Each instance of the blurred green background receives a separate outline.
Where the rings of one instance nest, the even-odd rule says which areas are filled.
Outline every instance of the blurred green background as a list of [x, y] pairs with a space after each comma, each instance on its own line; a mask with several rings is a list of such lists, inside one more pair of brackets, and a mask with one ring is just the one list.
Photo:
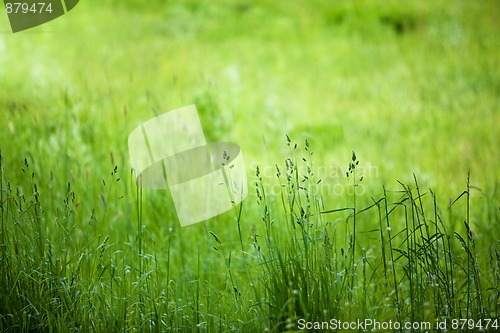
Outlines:
[[[329, 311], [317, 308], [325, 317], [339, 314], [351, 319], [365, 309], [367, 317], [391, 319], [400, 312], [397, 296], [394, 304], [391, 287], [404, 289], [428, 278], [401, 255], [397, 259], [393, 283], [382, 277], [381, 265], [385, 266], [384, 241], [379, 241], [373, 232], [390, 233], [389, 219], [374, 208], [358, 216], [357, 239], [347, 212], [311, 215], [317, 223], [310, 226], [312, 245], [292, 220], [305, 215], [292, 203], [282, 205], [275, 170], [290, 155], [286, 134], [300, 147], [292, 153], [300, 163], [306, 137], [314, 153], [313, 162], [323, 198], [314, 199], [314, 209], [363, 208], [384, 196], [391, 210], [402, 196], [399, 181], [414, 186], [413, 173], [425, 196], [428, 221], [443, 221], [443, 233], [420, 239], [436, 247], [435, 259], [460, 271], [458, 277], [444, 269], [445, 282], [461, 287], [446, 297], [460, 305], [452, 313], [460, 317], [476, 298], [472, 282], [483, 281], [490, 314], [498, 313], [498, 297], [492, 297], [500, 266], [494, 264], [493, 252], [498, 260], [499, 183], [500, 95], [500, 2], [496, 0], [458, 1], [319, 1], [248, 1], [138, 1], [85, 0], [64, 16], [35, 28], [12, 34], [6, 13], [0, 13], [0, 193], [2, 266], [9, 267], [0, 277], [0, 292], [8, 301], [0, 305], [0, 329], [29, 329], [116, 331], [153, 330], [222, 331], [269, 328], [278, 307], [285, 312], [293, 296], [286, 272], [287, 262], [266, 259], [299, 256], [318, 270], [295, 269], [310, 275], [299, 289], [310, 304], [337, 304]], [[203, 223], [180, 229], [169, 191], [144, 191], [142, 198], [131, 177], [127, 143], [128, 134], [138, 125], [160, 113], [195, 103], [208, 141], [228, 141], [240, 144], [247, 169], [250, 191], [239, 220], [234, 210]], [[421, 246], [403, 234], [408, 231], [406, 206], [400, 206], [391, 217], [395, 247]], [[344, 176], [354, 150], [359, 160], [357, 187], [362, 192], [354, 199]], [[480, 260], [482, 273], [490, 260], [492, 275], [487, 279], [464, 253], [456, 232], [465, 236]], [[257, 164], [271, 192], [258, 207], [255, 189]], [[409, 316], [425, 317], [427, 312], [413, 296], [401, 296]], [[357, 272], [360, 289], [353, 283], [358, 259], [365, 265], [375, 264], [369, 283]], [[342, 269], [324, 270], [325, 263], [344, 265], [346, 273], [352, 272], [351, 293], [344, 293]], [[471, 206], [463, 196], [451, 209], [448, 202], [466, 191], [468, 170], [471, 174]], [[439, 317], [441, 301], [430, 285], [420, 296], [431, 290], [437, 303], [426, 303]], [[422, 202], [414, 200], [411, 218], [424, 216]], [[303, 247], [316, 246], [316, 252], [304, 256], [296, 241], [304, 239]], [[335, 302], [323, 290], [341, 290]], [[328, 289], [314, 289], [314, 282], [322, 278]], [[323, 245], [333, 251], [335, 258], [323, 257]], [[447, 253], [437, 241], [441, 235], [450, 247]], [[437, 194], [437, 205], [432, 203], [429, 187]], [[481, 303], [474, 315], [485, 317]], [[413, 239], [423, 229], [414, 224]], [[452, 263], [450, 242], [456, 252]], [[387, 230], [381, 225], [386, 217]]]
[[[69, 179], [87, 192], [117, 165], [126, 177], [129, 167], [126, 136], [140, 123], [160, 113], [193, 103], [197, 105], [208, 140], [233, 141], [241, 146], [251, 181], [257, 164], [270, 168], [283, 159], [286, 152], [285, 133], [298, 142], [308, 138], [315, 153], [315, 165], [330, 170], [345, 170], [353, 149], [369, 171], [364, 182], [376, 192], [383, 185], [397, 187], [396, 180], [410, 181], [414, 172], [424, 188], [431, 187], [445, 200], [460, 193], [466, 182], [467, 170], [471, 170], [471, 183], [484, 191], [498, 187], [499, 171], [499, 22], [500, 5], [498, 1], [227, 1], [184, 1], [83, 1], [71, 12], [47, 24], [16, 34], [10, 32], [6, 15], [0, 15], [0, 145], [11, 173], [18, 173], [25, 157], [31, 160], [43, 189], [55, 178], [62, 189]], [[345, 182], [340, 175], [326, 175], [332, 182]], [[89, 194], [89, 206], [97, 196]]]

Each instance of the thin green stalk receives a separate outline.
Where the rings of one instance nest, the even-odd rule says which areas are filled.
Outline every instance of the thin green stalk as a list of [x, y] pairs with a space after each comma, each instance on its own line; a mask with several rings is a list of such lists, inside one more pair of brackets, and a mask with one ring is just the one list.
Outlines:
[[[383, 225], [383, 220], [381, 211], [380, 202], [376, 202], [378, 215], [379, 219], [380, 237], [382, 256], [382, 258], [384, 270], [384, 279], [386, 283], [388, 283], [387, 270], [387, 264], [386, 251], [385, 247], [386, 247], [383, 230], [384, 230]], [[383, 199], [385, 203], [385, 198], [383, 198]]]
[[415, 319], [414, 302], [415, 296], [413, 276], [413, 266], [414, 264], [413, 259], [413, 255], [412, 240], [408, 220], [408, 215], [407, 206], [403, 204], [404, 209], [405, 227], [406, 237], [405, 241], [406, 243], [406, 248], [408, 260], [407, 274], [409, 282], [410, 298], [410, 314], [411, 320], [413, 323]]
[[[139, 175], [138, 183], [136, 187], [136, 197], [137, 219], [137, 231], [138, 253], [138, 280], [141, 282], [143, 273], [143, 263], [142, 265], [143, 257], [143, 194], [142, 179], [142, 175], [143, 174]], [[143, 293], [139, 292], [139, 303], [142, 304], [142, 294]]]

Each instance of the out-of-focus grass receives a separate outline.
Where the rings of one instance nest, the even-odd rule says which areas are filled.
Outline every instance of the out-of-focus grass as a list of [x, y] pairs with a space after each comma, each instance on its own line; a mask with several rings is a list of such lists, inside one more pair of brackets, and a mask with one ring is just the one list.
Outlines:
[[[450, 3], [445, 1], [402, 3], [398, 1], [337, 2], [238, 2], [139, 2], [83, 1], [70, 13], [46, 25], [11, 35], [5, 14], [0, 16], [0, 146], [9, 180], [26, 193], [37, 183], [47, 220], [65, 209], [68, 183], [76, 194], [73, 221], [65, 227], [76, 233], [74, 244], [60, 244], [60, 250], [78, 253], [87, 247], [93, 256], [84, 270], [92, 278], [97, 267], [129, 267], [132, 273], [105, 271], [112, 286], [123, 282], [118, 292], [86, 286], [86, 291], [102, 294], [102, 307], [114, 311], [106, 302], [114, 295], [122, 302], [117, 308], [128, 312], [127, 302], [135, 302], [144, 295], [132, 286], [146, 285], [157, 294], [165, 287], [171, 294], [155, 296], [166, 301], [165, 312], [196, 307], [196, 290], [214, 303], [204, 303], [206, 313], [221, 315], [233, 306], [228, 266], [230, 253], [235, 277], [248, 284], [240, 249], [233, 213], [180, 230], [168, 191], [144, 192], [143, 223], [138, 231], [135, 187], [129, 173], [127, 134], [141, 122], [170, 109], [196, 102], [208, 139], [237, 142], [242, 148], [250, 181], [254, 183], [255, 166], [259, 163], [265, 181], [275, 185], [275, 165], [289, 152], [283, 144], [286, 133], [301, 142], [307, 136], [314, 150], [314, 166], [324, 171], [324, 183], [338, 185], [335, 189], [345, 189], [346, 160], [355, 149], [367, 173], [362, 183], [366, 193], [357, 200], [359, 205], [372, 203], [370, 197], [382, 197], [382, 183], [389, 190], [400, 188], [396, 180], [412, 183], [415, 172], [422, 188], [433, 187], [442, 208], [465, 188], [467, 172], [470, 168], [472, 189], [472, 227], [480, 237], [495, 237], [494, 216], [490, 207], [498, 204], [498, 195], [499, 81], [498, 3], [494, 1]], [[147, 284], [136, 271], [138, 261], [137, 236], [144, 236], [144, 253], [154, 256], [159, 265], [158, 284]], [[253, 190], [243, 205], [243, 239], [251, 238], [261, 219]], [[342, 192], [325, 196], [325, 210], [350, 206], [353, 198]], [[450, 227], [463, 231], [462, 210], [450, 216]], [[182, 318], [182, 310], [171, 325], [193, 323], [193, 318]], [[207, 231], [213, 231], [222, 241], [222, 245], [215, 242]], [[30, 166], [28, 173], [21, 171], [25, 157]], [[79, 259], [71, 256], [70, 267], [76, 267]], [[48, 229], [51, 237], [65, 229]], [[103, 261], [97, 257], [101, 249], [106, 249]], [[280, 196], [267, 198], [279, 204]], [[166, 275], [175, 282], [163, 284]], [[101, 246], [107, 235], [109, 247]], [[259, 302], [246, 294], [246, 301]], [[169, 299], [181, 295], [190, 299]], [[154, 267], [151, 261], [143, 267]]]
[[[248, 162], [270, 162], [282, 153], [280, 146], [285, 132], [298, 137], [309, 137], [320, 154], [318, 163], [336, 165], [354, 148], [379, 169], [378, 178], [387, 183], [395, 178], [410, 179], [412, 171], [418, 173], [426, 185], [436, 187], [450, 195], [463, 185], [457, 182], [471, 168], [473, 183], [482, 188], [498, 180], [498, 172], [489, 166], [498, 159], [498, 70], [498, 26], [493, 15], [498, 9], [496, 2], [411, 4], [369, 2], [353, 5], [348, 2], [324, 3], [220, 3], [202, 4], [186, 1], [165, 5], [155, 2], [149, 5], [84, 2], [77, 10], [51, 23], [20, 34], [1, 34], [2, 124], [11, 122], [15, 132], [5, 131], [6, 140], [27, 141], [28, 133], [36, 135], [41, 149], [51, 150], [47, 132], [37, 133], [33, 123], [49, 131], [65, 124], [68, 131], [76, 131], [89, 150], [72, 149], [81, 164], [91, 156], [100, 160], [111, 151], [126, 155], [125, 137], [138, 122], [166, 110], [197, 102], [209, 135], [241, 144]], [[43, 117], [49, 124], [40, 123], [36, 117]]]

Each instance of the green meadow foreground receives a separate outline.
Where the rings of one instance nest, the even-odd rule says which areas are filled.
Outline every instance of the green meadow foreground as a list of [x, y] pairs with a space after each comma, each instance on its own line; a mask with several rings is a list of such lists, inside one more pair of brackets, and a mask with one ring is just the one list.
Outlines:
[[[0, 331], [157, 332], [276, 332], [308, 330], [357, 331], [338, 324], [366, 320], [402, 324], [374, 331], [413, 331], [402, 326], [430, 323], [433, 331], [496, 331], [500, 324], [500, 251], [499, 138], [499, 25], [496, 19], [500, 6], [495, 0], [469, 3], [374, 1], [361, 2], [295, 1], [217, 2], [204, 4], [186, 0], [174, 3], [129, 1], [125, 4], [88, 0], [53, 22], [22, 33], [10, 34], [6, 15], [0, 15], [0, 243]], [[168, 190], [138, 190], [131, 174], [126, 137], [139, 124], [163, 112], [196, 103], [208, 141], [226, 141], [240, 144], [247, 169], [249, 194], [243, 203], [221, 216], [181, 229]]]

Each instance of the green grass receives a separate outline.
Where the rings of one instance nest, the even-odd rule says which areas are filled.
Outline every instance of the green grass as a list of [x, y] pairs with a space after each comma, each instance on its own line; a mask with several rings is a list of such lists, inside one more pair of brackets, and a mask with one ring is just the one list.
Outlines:
[[[265, 331], [295, 330], [299, 319], [318, 320], [372, 318], [378, 320], [408, 321], [500, 318], [499, 203], [499, 74], [498, 5], [497, 1], [409, 3], [394, 1], [334, 2], [215, 2], [204, 4], [188, 0], [172, 3], [131, 1], [124, 3], [84, 1], [68, 14], [48, 24], [17, 34], [10, 34], [6, 15], [0, 15], [0, 194], [1, 234], [0, 331]], [[206, 222], [180, 229], [169, 191], [138, 191], [131, 177], [126, 137], [138, 124], [162, 112], [196, 102], [208, 140], [233, 141], [242, 147], [251, 191], [241, 207]]]
[[[400, 191], [385, 191], [381, 198], [370, 198], [372, 205], [361, 207], [356, 203], [364, 197], [353, 190], [363, 181], [356, 178], [357, 158], [354, 154], [349, 168], [352, 181], [345, 184], [351, 204], [343, 208], [325, 209], [323, 197], [315, 191], [321, 180], [315, 178], [311, 152], [307, 142], [304, 154], [289, 140], [290, 154], [283, 166], [276, 166], [276, 177], [282, 185], [277, 195], [271, 194], [258, 168], [255, 187], [261, 218], [252, 221], [253, 213], [244, 211], [240, 220], [239, 210], [246, 206], [236, 207], [234, 217], [226, 216], [224, 225], [209, 223], [188, 229], [149, 232], [142, 190], [137, 190], [132, 214], [137, 223], [136, 228], [129, 225], [125, 232], [106, 230], [107, 206], [113, 191], [110, 184], [108, 195], [101, 198], [101, 212], [93, 212], [88, 220], [81, 220], [77, 196], [68, 183], [64, 199], [51, 214], [45, 210], [28, 161], [23, 168], [31, 186], [24, 190], [10, 183], [1, 164], [1, 209], [2, 265], [5, 269], [0, 286], [1, 299], [9, 299], [2, 305], [0, 326], [3, 330], [74, 331], [282, 331], [300, 328], [299, 321], [328, 322], [333, 318], [343, 321], [371, 318], [378, 321], [417, 322], [435, 322], [462, 318], [481, 319], [498, 319], [500, 312], [500, 257], [497, 234], [476, 235], [470, 226], [470, 185], [442, 212], [433, 191], [422, 192], [416, 177], [412, 185], [401, 184]], [[476, 223], [499, 222], [498, 212], [491, 203], [483, 208], [489, 213], [475, 218]], [[253, 227], [247, 240], [239, 227], [245, 220]], [[463, 226], [450, 231], [454, 218], [463, 220]], [[110, 180], [118, 183], [117, 171], [112, 171]], [[302, 173], [301, 163], [306, 166], [306, 172]]]

